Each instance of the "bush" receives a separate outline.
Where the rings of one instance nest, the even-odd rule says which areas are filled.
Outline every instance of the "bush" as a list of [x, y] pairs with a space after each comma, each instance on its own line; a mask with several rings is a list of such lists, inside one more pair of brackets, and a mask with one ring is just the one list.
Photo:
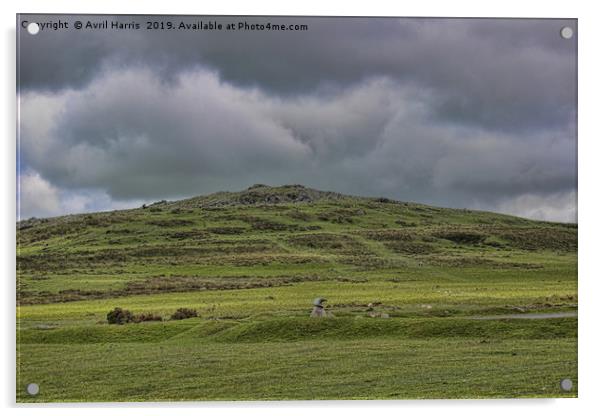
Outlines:
[[416, 227], [417, 225], [417, 223], [411, 221], [407, 221], [403, 220], [399, 219], [401, 220], [396, 220], [395, 223], [403, 227]]
[[134, 316], [129, 310], [125, 310], [121, 308], [117, 307], [110, 311], [107, 315], [107, 320], [109, 324], [117, 324], [121, 325], [126, 323], [133, 322]]
[[448, 240], [453, 242], [457, 244], [474, 245], [480, 244], [484, 242], [487, 236], [480, 233], [473, 232], [469, 231], [443, 231], [441, 232], [435, 233], [435, 237]]
[[198, 315], [197, 311], [195, 309], [183, 308], [179, 308], [171, 315], [171, 319], [174, 320], [179, 320], [186, 319], [194, 317], [197, 317]]
[[394, 201], [388, 198], [382, 197], [378, 197], [380, 198], [375, 198], [375, 201], [381, 203], [393, 203]]
[[127, 323], [138, 323], [148, 321], [161, 321], [164, 319], [159, 315], [152, 313], [143, 313], [135, 315], [131, 312], [118, 307], [117, 307], [110, 311], [107, 315], [107, 320], [109, 324], [117, 324], [121, 325]]
[[156, 315], [152, 313], [142, 313], [133, 316], [132, 322], [137, 323], [148, 321], [162, 321], [163, 319], [160, 315]]

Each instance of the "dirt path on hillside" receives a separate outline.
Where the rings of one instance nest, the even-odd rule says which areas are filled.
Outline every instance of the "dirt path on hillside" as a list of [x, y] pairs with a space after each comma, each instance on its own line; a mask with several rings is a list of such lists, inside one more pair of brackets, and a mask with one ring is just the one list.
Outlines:
[[475, 316], [469, 317], [469, 319], [484, 320], [516, 319], [551, 319], [558, 318], [577, 317], [577, 312], [560, 312], [556, 313], [538, 313], [516, 314], [499, 315], [485, 316]]

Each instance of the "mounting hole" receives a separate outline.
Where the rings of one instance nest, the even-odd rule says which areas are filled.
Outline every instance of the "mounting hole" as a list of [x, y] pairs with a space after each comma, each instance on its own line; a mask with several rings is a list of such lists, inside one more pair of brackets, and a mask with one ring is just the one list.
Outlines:
[[28, 394], [34, 396], [38, 394], [39, 392], [39, 385], [35, 383], [31, 383], [29, 384], [28, 384], [26, 389]]
[[27, 25], [27, 30], [31, 35], [35, 35], [39, 32], [40, 28], [38, 24], [34, 22], [32, 22]]
[[568, 392], [569, 391], [571, 391], [573, 387], [573, 383], [571, 379], [566, 378], [561, 380], [560, 385], [561, 389]]
[[574, 33], [572, 28], [568, 26], [566, 26], [561, 29], [560, 34], [563, 39], [570, 39], [573, 37]]

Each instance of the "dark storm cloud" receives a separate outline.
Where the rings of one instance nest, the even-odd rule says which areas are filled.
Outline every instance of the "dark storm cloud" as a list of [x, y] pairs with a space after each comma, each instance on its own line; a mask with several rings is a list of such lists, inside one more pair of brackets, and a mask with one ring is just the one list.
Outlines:
[[[181, 72], [198, 65], [216, 69], [223, 80], [241, 86], [257, 86], [273, 94], [290, 96], [326, 87], [342, 88], [375, 75], [387, 76], [438, 91], [441, 100], [436, 103], [438, 116], [461, 123], [479, 124], [507, 130], [525, 129], [562, 125], [574, 118], [575, 85], [575, 42], [561, 39], [559, 29], [566, 24], [576, 25], [574, 21], [546, 20], [439, 19], [349, 18], [256, 18], [220, 17], [215, 19], [224, 24], [237, 21], [308, 24], [310, 30], [295, 32], [263, 32], [111, 31], [46, 31], [39, 37], [21, 36], [21, 85], [23, 89], [54, 90], [70, 87], [80, 88], [102, 71], [115, 66], [148, 65], [169, 80]], [[117, 19], [124, 22], [138, 21], [143, 27], [149, 18], [124, 16]], [[197, 17], [171, 17], [152, 20], [195, 22]], [[78, 16], [66, 20], [101, 21], [105, 19]]]
[[[62, 212], [74, 207], [104, 207], [111, 201], [142, 200], [186, 196], [224, 189], [241, 189], [255, 182], [298, 183], [355, 194], [380, 195], [447, 206], [493, 209], [547, 219], [574, 220], [574, 194], [576, 190], [575, 97], [575, 44], [559, 37], [560, 27], [575, 21], [541, 20], [481, 20], [286, 18], [222, 18], [216, 20], [308, 24], [308, 32], [119, 32], [49, 31], [32, 37], [22, 32], [20, 57], [22, 158], [31, 171], [23, 175], [31, 186], [48, 196], [51, 209], [37, 212]], [[102, 20], [106, 17], [71, 17], [67, 20]], [[87, 192], [84, 199], [72, 196], [80, 190]], [[133, 18], [120, 16], [119, 21], [130, 22]], [[172, 21], [200, 19], [172, 17]]]

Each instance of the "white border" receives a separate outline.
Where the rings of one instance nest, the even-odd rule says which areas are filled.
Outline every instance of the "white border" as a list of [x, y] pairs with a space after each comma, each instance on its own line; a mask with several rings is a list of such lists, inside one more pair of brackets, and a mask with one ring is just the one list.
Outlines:
[[108, 0], [100, 1], [84, 0], [22, 0], [18, 2], [0, 1], [2, 29], [1, 82], [3, 92], [0, 112], [4, 135], [2, 141], [2, 179], [3, 189], [0, 262], [3, 266], [3, 303], [2, 372], [0, 379], [3, 406], [8, 408], [7, 414], [35, 414], [42, 411], [51, 415], [79, 415], [83, 411], [76, 405], [17, 406], [14, 402], [15, 328], [14, 274], [15, 266], [15, 13], [79, 13], [194, 14], [317, 15], [487, 17], [558, 17], [579, 18], [579, 317], [579, 399], [535, 400], [494, 400], [366, 402], [183, 403], [86, 405], [85, 412], [90, 415], [104, 415], [108, 411], [116, 415], [165, 415], [168, 411], [183, 414], [215, 413], [234, 414], [243, 410], [252, 415], [273, 415], [344, 414], [350, 416], [376, 412], [380, 415], [417, 412], [429, 414], [462, 415], [481, 415], [486, 411], [488, 416], [543, 413], [547, 415], [590, 414], [600, 407], [600, 342], [599, 299], [602, 294], [600, 269], [596, 261], [602, 240], [600, 225], [601, 208], [599, 164], [600, 153], [600, 97], [602, 17], [594, 2], [556, 1], [528, 2], [524, 0], [509, 0], [492, 2], [463, 0], [439, 1], [390, 2], [374, 0], [364, 2], [309, 0], [292, 3], [280, 1], [249, 0], [210, 2]]

